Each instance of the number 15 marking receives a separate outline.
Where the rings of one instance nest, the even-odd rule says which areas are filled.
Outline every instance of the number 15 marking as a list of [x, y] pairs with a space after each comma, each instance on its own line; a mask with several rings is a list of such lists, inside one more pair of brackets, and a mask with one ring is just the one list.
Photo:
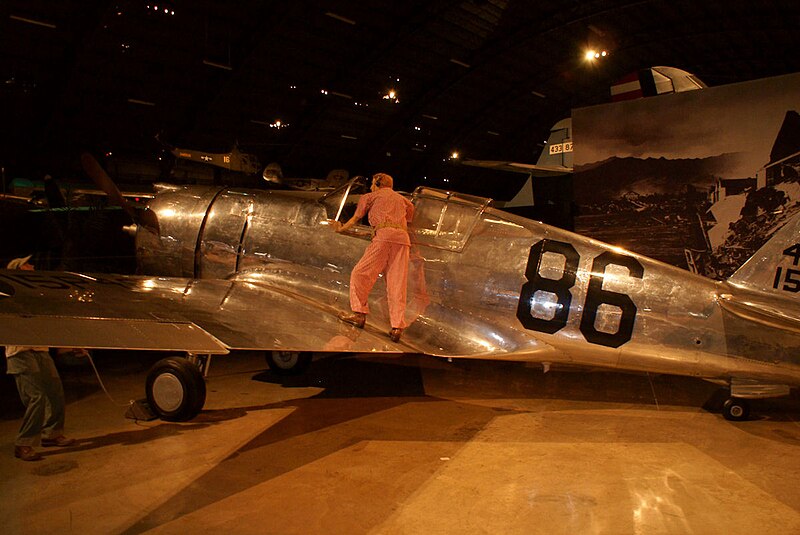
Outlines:
[[[517, 312], [517, 317], [526, 329], [553, 334], [566, 326], [572, 300], [572, 294], [570, 290], [575, 285], [580, 256], [574, 247], [569, 243], [549, 240], [541, 240], [531, 247], [525, 273], [527, 281], [522, 287]], [[631, 277], [642, 278], [644, 270], [639, 261], [628, 255], [606, 251], [597, 256], [592, 263], [591, 273], [580, 323], [580, 331], [588, 342], [614, 348], [618, 347], [631, 340], [637, 309], [635, 303], [628, 295], [603, 289], [602, 286], [607, 266], [615, 265], [627, 268]], [[608, 333], [596, 329], [595, 325], [598, 309], [603, 303], [619, 308], [622, 312], [617, 333]], [[530, 313], [534, 295], [538, 291], [554, 294], [557, 299], [556, 313], [549, 319], [535, 318]], [[557, 279], [544, 278], [539, 272], [544, 254], [549, 252], [564, 256], [565, 262], [561, 277]]]

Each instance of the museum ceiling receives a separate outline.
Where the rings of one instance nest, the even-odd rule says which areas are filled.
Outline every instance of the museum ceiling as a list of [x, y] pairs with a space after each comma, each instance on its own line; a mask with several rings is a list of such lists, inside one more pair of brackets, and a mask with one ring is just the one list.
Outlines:
[[[236, 142], [241, 150], [256, 154], [262, 163], [279, 162], [287, 176], [319, 176], [336, 167], [364, 174], [383, 169], [409, 178], [462, 173], [448, 161], [454, 150], [463, 158], [534, 162], [551, 126], [576, 108], [610, 101], [610, 86], [627, 74], [652, 66], [678, 66], [714, 86], [800, 71], [800, 3], [795, 1], [687, 0], [613, 0], [542, 2], [505, 0], [349, 1], [320, 2], [175, 0], [169, 1], [7, 0], [0, 4], [0, 99], [3, 109], [2, 164], [17, 173], [67, 172], [81, 149], [122, 154], [145, 160], [154, 158], [166, 144], [226, 153]], [[587, 49], [608, 52], [593, 62], [585, 59]]]

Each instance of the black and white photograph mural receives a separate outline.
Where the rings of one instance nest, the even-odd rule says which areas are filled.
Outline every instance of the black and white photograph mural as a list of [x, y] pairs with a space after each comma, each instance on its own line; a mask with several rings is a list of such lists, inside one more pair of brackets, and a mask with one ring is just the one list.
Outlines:
[[790, 217], [800, 211], [800, 73], [778, 77], [573, 110], [574, 142], [574, 199], [576, 206], [575, 231], [713, 278], [727, 278]]

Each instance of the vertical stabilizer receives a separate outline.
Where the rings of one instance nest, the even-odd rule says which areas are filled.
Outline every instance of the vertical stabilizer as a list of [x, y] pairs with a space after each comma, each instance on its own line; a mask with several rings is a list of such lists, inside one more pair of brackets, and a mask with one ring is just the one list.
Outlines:
[[727, 280], [731, 283], [750, 289], [777, 293], [785, 297], [800, 296], [800, 214], [796, 214], [781, 228], [749, 259]]
[[549, 137], [546, 145], [540, 155], [536, 165], [544, 167], [565, 167], [571, 170], [573, 166], [572, 125], [571, 118], [566, 118], [558, 122], [551, 128]]

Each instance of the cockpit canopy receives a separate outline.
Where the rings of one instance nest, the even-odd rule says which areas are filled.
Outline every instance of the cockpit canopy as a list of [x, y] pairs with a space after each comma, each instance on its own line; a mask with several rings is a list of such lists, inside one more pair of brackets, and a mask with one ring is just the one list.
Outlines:
[[[481, 215], [492, 202], [489, 198], [468, 195], [425, 187], [417, 187], [411, 197], [415, 210], [413, 221], [409, 228], [413, 243], [426, 246], [460, 252], [466, 244]], [[360, 196], [369, 191], [369, 182], [367, 178], [359, 176], [324, 196], [320, 201], [325, 207], [328, 218], [343, 222], [347, 221], [354, 214]], [[355, 234], [365, 236], [367, 233], [357, 231]]]

